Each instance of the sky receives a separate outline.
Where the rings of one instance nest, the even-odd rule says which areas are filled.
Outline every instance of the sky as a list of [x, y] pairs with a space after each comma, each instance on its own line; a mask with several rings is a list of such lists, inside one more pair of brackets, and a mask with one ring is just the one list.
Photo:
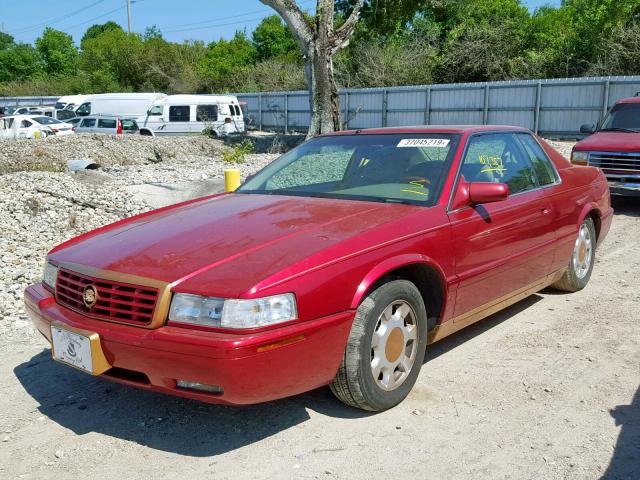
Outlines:
[[[132, 9], [132, 28], [134, 32], [142, 33], [147, 26], [155, 25], [159, 27], [165, 39], [179, 42], [192, 39], [208, 42], [222, 38], [231, 38], [236, 31], [245, 29], [249, 33], [254, 29], [263, 17], [273, 14], [273, 10], [256, 0], [133, 0]], [[21, 1], [9, 0], [0, 0], [0, 31], [4, 31], [14, 36], [17, 41], [31, 43], [40, 35], [47, 25], [72, 35], [77, 44], [87, 28], [94, 24], [112, 20], [126, 28], [127, 24], [126, 0], [32, 0]], [[532, 10], [541, 5], [559, 6], [561, 0], [524, 0], [523, 3]], [[297, 0], [302, 9], [312, 9], [316, 0]]]

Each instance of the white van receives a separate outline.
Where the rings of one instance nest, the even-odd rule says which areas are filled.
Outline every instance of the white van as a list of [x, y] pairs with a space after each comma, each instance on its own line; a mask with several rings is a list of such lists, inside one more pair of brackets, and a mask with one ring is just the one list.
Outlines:
[[117, 116], [144, 120], [150, 107], [155, 103], [167, 97], [167, 95], [162, 93], [110, 93], [91, 95], [75, 110], [76, 116], [84, 116], [100, 114], [118, 115]]
[[211, 129], [216, 136], [224, 136], [234, 133], [243, 133], [245, 129], [243, 115], [237, 97], [228, 95], [170, 95], [163, 99], [156, 101], [148, 111], [145, 120], [140, 122], [140, 133], [144, 135], [177, 135], [200, 134], [206, 129]]
[[69, 95], [60, 97], [55, 104], [55, 110], [70, 110], [74, 111], [83, 103], [87, 100], [90, 95], [83, 95], [80, 94], [76, 95]]

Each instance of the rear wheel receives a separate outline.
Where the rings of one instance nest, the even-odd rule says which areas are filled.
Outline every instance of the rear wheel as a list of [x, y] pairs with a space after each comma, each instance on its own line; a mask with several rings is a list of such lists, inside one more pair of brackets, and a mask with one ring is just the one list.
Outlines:
[[569, 292], [575, 292], [584, 288], [587, 284], [592, 273], [595, 258], [596, 240], [596, 233], [594, 223], [592, 217], [587, 217], [580, 227], [572, 255], [563, 277], [551, 286], [558, 289]]
[[383, 284], [368, 295], [358, 308], [350, 334], [344, 356], [336, 376], [330, 387], [335, 396], [348, 405], [371, 411], [382, 411], [397, 405], [407, 396], [415, 382], [423, 362], [426, 343], [427, 317], [422, 296], [414, 284], [405, 280], [394, 280]]

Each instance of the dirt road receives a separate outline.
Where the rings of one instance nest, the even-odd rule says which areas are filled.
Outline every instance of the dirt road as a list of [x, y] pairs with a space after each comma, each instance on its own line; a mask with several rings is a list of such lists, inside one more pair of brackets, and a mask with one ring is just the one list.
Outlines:
[[279, 478], [360, 479], [371, 478], [468, 479], [639, 479], [640, 471], [640, 201], [615, 202], [617, 211], [610, 235], [600, 250], [591, 283], [584, 291], [570, 295], [544, 291], [429, 348], [425, 365], [411, 396], [397, 408], [374, 416], [342, 406], [324, 389], [269, 404], [240, 408], [212, 406], [131, 389], [89, 376], [52, 362], [46, 341], [36, 338], [16, 339], [0, 353], [0, 478], [66, 479], [75, 478], [127, 479], [168, 478], [262, 479]]

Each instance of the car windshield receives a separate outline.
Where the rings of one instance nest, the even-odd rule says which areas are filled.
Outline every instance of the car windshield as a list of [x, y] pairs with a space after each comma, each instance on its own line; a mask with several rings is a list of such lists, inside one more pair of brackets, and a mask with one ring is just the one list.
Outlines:
[[622, 103], [616, 105], [612, 108], [602, 124], [600, 130], [608, 131], [621, 131], [640, 132], [640, 103]]
[[238, 189], [236, 193], [283, 195], [351, 199], [357, 200], [415, 204], [429, 206], [434, 204], [437, 200], [459, 139], [458, 135], [435, 133], [415, 134], [371, 134], [339, 135], [316, 138], [298, 146], [266, 167]]
[[44, 116], [40, 116], [38, 117], [34, 117], [33, 120], [42, 125], [47, 125], [64, 123], [60, 121], [59, 120]]

